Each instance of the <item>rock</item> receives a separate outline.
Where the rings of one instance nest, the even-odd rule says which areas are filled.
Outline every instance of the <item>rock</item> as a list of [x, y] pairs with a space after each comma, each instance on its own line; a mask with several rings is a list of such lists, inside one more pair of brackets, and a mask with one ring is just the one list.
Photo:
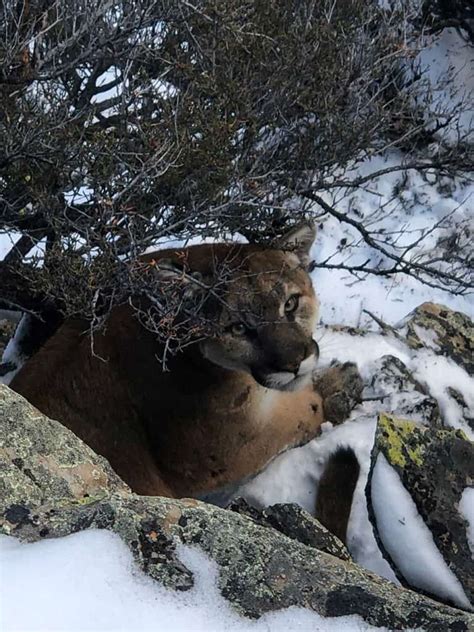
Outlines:
[[[4, 385], [0, 386], [0, 529], [6, 535], [18, 535], [28, 541], [70, 534], [90, 527], [107, 528], [120, 524], [121, 535], [126, 535], [127, 541], [141, 567], [153, 576], [160, 577], [165, 573], [164, 582], [177, 587], [192, 587], [192, 577], [174, 554], [175, 545], [162, 535], [158, 536], [155, 523], [141, 506], [138, 498], [134, 499], [137, 514], [124, 509], [131, 498], [130, 489], [115, 473], [104, 458], [95, 454], [88, 446], [58, 422], [49, 419]], [[124, 495], [121, 503], [110, 502], [113, 494]], [[151, 556], [160, 561], [150, 568]]]
[[82, 504], [86, 504], [105, 497], [113, 491], [129, 491], [129, 489], [114, 472], [105, 459], [97, 455], [71, 432], [57, 422], [50, 420], [19, 396], [13, 396], [11, 391], [1, 384], [0, 397], [1, 425], [1, 437], [0, 450], [2, 465], [0, 481], [0, 495], [4, 497], [8, 489], [15, 503], [29, 502], [39, 505], [59, 500]]
[[467, 404], [463, 395], [455, 388], [451, 386], [448, 386], [447, 393], [451, 399], [455, 402], [457, 406], [460, 411], [460, 415], [463, 421], [467, 423], [470, 429], [474, 431], [474, 409]]
[[406, 340], [411, 347], [417, 349], [424, 347], [430, 348], [438, 353], [449, 357], [466, 370], [470, 376], [474, 371], [474, 326], [472, 321], [467, 315], [452, 310], [442, 305], [431, 303], [424, 303], [413, 311], [402, 323], [403, 328], [406, 328]]
[[[373, 625], [397, 629], [421, 628], [440, 632], [473, 629], [474, 617], [467, 613], [443, 605], [409, 590], [402, 589], [362, 569], [352, 562], [340, 559], [313, 546], [315, 534], [304, 520], [300, 536], [312, 545], [291, 539], [276, 529], [260, 525], [248, 517], [194, 500], [180, 500], [134, 496], [113, 472], [105, 460], [95, 454], [67, 429], [42, 415], [22, 398], [0, 384], [0, 532], [31, 541], [65, 535], [91, 527], [108, 529], [118, 533], [131, 549], [140, 567], [151, 576], [171, 588], [185, 590], [193, 585], [192, 573], [178, 560], [174, 547], [179, 543], [201, 547], [217, 564], [219, 569], [219, 586], [222, 593], [241, 614], [252, 617], [293, 605], [309, 608], [327, 617], [357, 614]], [[268, 518], [287, 528], [292, 519], [289, 510], [274, 507]]]
[[450, 569], [459, 580], [468, 600], [474, 605], [474, 579], [472, 558], [466, 530], [467, 523], [457, 509], [464, 490], [474, 484], [474, 444], [459, 430], [430, 428], [382, 414], [379, 418], [371, 460], [371, 472], [366, 490], [371, 518], [382, 550], [403, 583], [408, 586], [408, 581], [388, 554], [377, 525], [377, 520], [373, 510], [370, 481], [377, 458], [381, 453], [398, 475], [404, 487], [409, 493], [422, 519], [431, 532], [435, 544]]
[[[417, 369], [425, 364], [425, 369], [432, 374], [427, 383], [433, 392], [429, 393], [423, 382], [423, 372], [418, 371], [418, 379], [414, 379], [410, 370], [398, 359], [392, 356], [387, 356], [374, 363], [365, 397], [379, 398], [381, 404], [376, 411], [387, 410], [399, 417], [412, 419], [430, 425], [440, 426], [463, 427], [467, 432], [474, 431], [474, 409], [469, 396], [469, 377], [465, 373], [472, 375], [474, 364], [474, 325], [471, 319], [465, 314], [451, 310], [445, 306], [432, 303], [424, 303], [412, 312], [395, 328], [372, 316], [382, 329], [382, 334], [392, 337], [411, 350], [412, 360], [416, 358]], [[435, 378], [436, 366], [441, 375], [452, 371], [452, 384], [447, 385], [443, 375], [444, 388], [439, 388]], [[448, 358], [448, 362], [440, 358]]]
[[391, 355], [386, 355], [374, 363], [370, 380], [366, 392], [367, 397], [372, 396], [379, 399], [379, 408], [396, 411], [397, 416], [407, 417], [428, 425], [441, 426], [441, 418], [438, 404], [436, 400], [430, 396], [425, 387], [417, 381], [409, 370], [401, 360]]
[[326, 552], [340, 559], [348, 561], [351, 559], [346, 547], [337, 537], [332, 534], [316, 519], [298, 505], [289, 503], [272, 505], [260, 511], [248, 503], [242, 498], [237, 498], [227, 508], [250, 518], [258, 524], [275, 529], [288, 537], [318, 550]]

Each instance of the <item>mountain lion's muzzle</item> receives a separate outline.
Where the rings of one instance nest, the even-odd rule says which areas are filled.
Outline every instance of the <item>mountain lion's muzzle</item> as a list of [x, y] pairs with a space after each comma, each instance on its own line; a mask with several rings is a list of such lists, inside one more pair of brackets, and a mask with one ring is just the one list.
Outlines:
[[[252, 374], [255, 380], [264, 387], [280, 390], [297, 390], [307, 385], [311, 379], [319, 357], [319, 348], [316, 342], [305, 334], [298, 325], [285, 323], [272, 326], [272, 330], [265, 329], [259, 333], [259, 340], [264, 352], [264, 362], [252, 368]], [[275, 328], [285, 328], [285, 335], [281, 336], [282, 331], [275, 333]]]

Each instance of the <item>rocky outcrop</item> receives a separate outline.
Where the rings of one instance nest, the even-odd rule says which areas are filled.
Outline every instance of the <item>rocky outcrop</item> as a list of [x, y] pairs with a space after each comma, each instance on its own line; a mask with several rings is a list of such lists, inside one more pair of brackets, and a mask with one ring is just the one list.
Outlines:
[[351, 558], [344, 544], [317, 520], [297, 504], [276, 504], [260, 510], [252, 506], [241, 497], [231, 502], [228, 509], [250, 518], [257, 524], [270, 528], [275, 529], [290, 538], [313, 548], [330, 554], [348, 562]]
[[[380, 399], [376, 412], [386, 410], [400, 417], [422, 422], [427, 425], [464, 427], [467, 431], [474, 430], [474, 409], [469, 395], [468, 376], [473, 375], [474, 361], [474, 325], [472, 319], [467, 315], [433, 303], [424, 303], [412, 312], [395, 327], [388, 325], [372, 315], [381, 328], [381, 335], [387, 336], [399, 342], [403, 355], [411, 355], [411, 368], [407, 367], [400, 358], [389, 355], [380, 358], [371, 368], [371, 374], [367, 382], [365, 396]], [[435, 386], [435, 397], [429, 391], [429, 386], [424, 380], [423, 372], [418, 371], [417, 380], [413, 375], [413, 360], [416, 356], [418, 364], [425, 362], [432, 367], [440, 366], [438, 370], [446, 375], [453, 374], [452, 383], [441, 390]], [[463, 386], [457, 383], [461, 369]]]
[[[451, 571], [459, 581], [469, 602], [474, 605], [474, 583], [473, 562], [467, 534], [467, 522], [458, 509], [462, 494], [466, 488], [474, 485], [474, 444], [468, 440], [462, 431], [451, 429], [434, 429], [409, 421], [396, 419], [389, 415], [382, 414], [379, 418], [372, 455], [371, 474], [381, 453], [391, 467], [397, 473], [404, 488], [410, 495], [422, 520], [428, 528], [436, 546]], [[403, 584], [409, 585], [409, 578], [405, 577], [387, 551], [383, 536], [378, 529], [378, 520], [373, 510], [371, 492], [371, 475], [366, 489], [372, 522], [378, 534], [379, 545]]]
[[448, 356], [455, 362], [464, 368], [471, 376], [474, 372], [474, 328], [472, 320], [465, 314], [454, 311], [442, 305], [431, 303], [424, 303], [413, 311], [403, 322], [402, 327], [408, 344], [415, 349], [427, 347], [442, 355]]
[[265, 527], [257, 519], [192, 500], [177, 500], [136, 496], [118, 479], [105, 460], [95, 454], [62, 425], [46, 418], [24, 400], [4, 386], [0, 386], [0, 532], [32, 541], [65, 535], [91, 527], [109, 529], [119, 534], [131, 549], [140, 568], [170, 588], [185, 590], [193, 585], [193, 575], [180, 561], [176, 553], [176, 543], [198, 546], [217, 562], [219, 569], [219, 586], [223, 595], [244, 615], [257, 617], [266, 612], [294, 605], [303, 606], [329, 617], [358, 614], [371, 624], [396, 629], [421, 628], [434, 631], [469, 630], [474, 624], [474, 617], [467, 613], [447, 607], [409, 590], [402, 589], [362, 569], [348, 559], [343, 559], [327, 552], [334, 544], [323, 543], [314, 528], [314, 519], [304, 515], [301, 529], [290, 528], [295, 513], [287, 508], [274, 508], [264, 516]]
[[415, 379], [410, 371], [400, 359], [390, 354], [382, 357], [374, 364], [372, 374], [367, 386], [367, 393], [381, 396], [379, 408], [396, 411], [397, 416], [412, 418], [428, 425], [441, 426], [442, 422], [438, 404], [436, 400], [429, 394], [425, 386]]

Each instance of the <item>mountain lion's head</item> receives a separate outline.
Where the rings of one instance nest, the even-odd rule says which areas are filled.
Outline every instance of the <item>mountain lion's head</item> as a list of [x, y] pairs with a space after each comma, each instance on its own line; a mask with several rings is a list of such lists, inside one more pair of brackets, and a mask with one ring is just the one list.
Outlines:
[[181, 261], [185, 251], [187, 276], [190, 280], [187, 292], [201, 292], [204, 285], [212, 290], [207, 296], [207, 315], [212, 320], [214, 333], [199, 343], [202, 355], [211, 362], [225, 369], [243, 371], [251, 374], [258, 383], [266, 387], [281, 390], [295, 390], [309, 383], [320, 351], [312, 336], [316, 323], [319, 305], [308, 272], [309, 252], [315, 237], [315, 228], [310, 224], [303, 224], [289, 233], [273, 248], [247, 244], [218, 244], [192, 247], [173, 255], [171, 261], [165, 258], [173, 251], [160, 252], [159, 268], [170, 266], [169, 271], [164, 270], [164, 276], [176, 280], [176, 275], [182, 275], [182, 267], [176, 271], [176, 256]]
[[210, 301], [215, 333], [199, 343], [202, 354], [211, 362], [225, 369], [244, 371], [251, 374], [257, 382], [265, 387], [282, 390], [295, 390], [307, 384], [310, 380], [318, 358], [318, 347], [312, 336], [318, 315], [318, 302], [308, 272], [309, 252], [315, 236], [314, 226], [303, 224], [284, 237], [275, 248], [239, 244], [190, 247], [189, 252], [189, 271], [212, 288], [219, 300]]

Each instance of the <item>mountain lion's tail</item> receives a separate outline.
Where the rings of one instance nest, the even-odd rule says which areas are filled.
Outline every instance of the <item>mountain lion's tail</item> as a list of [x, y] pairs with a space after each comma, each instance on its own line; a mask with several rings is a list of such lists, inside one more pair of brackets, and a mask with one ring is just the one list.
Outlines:
[[323, 525], [343, 542], [346, 543], [346, 533], [352, 505], [353, 496], [360, 472], [359, 462], [352, 448], [348, 447], [339, 447], [330, 457], [319, 483], [316, 505], [316, 517]]

